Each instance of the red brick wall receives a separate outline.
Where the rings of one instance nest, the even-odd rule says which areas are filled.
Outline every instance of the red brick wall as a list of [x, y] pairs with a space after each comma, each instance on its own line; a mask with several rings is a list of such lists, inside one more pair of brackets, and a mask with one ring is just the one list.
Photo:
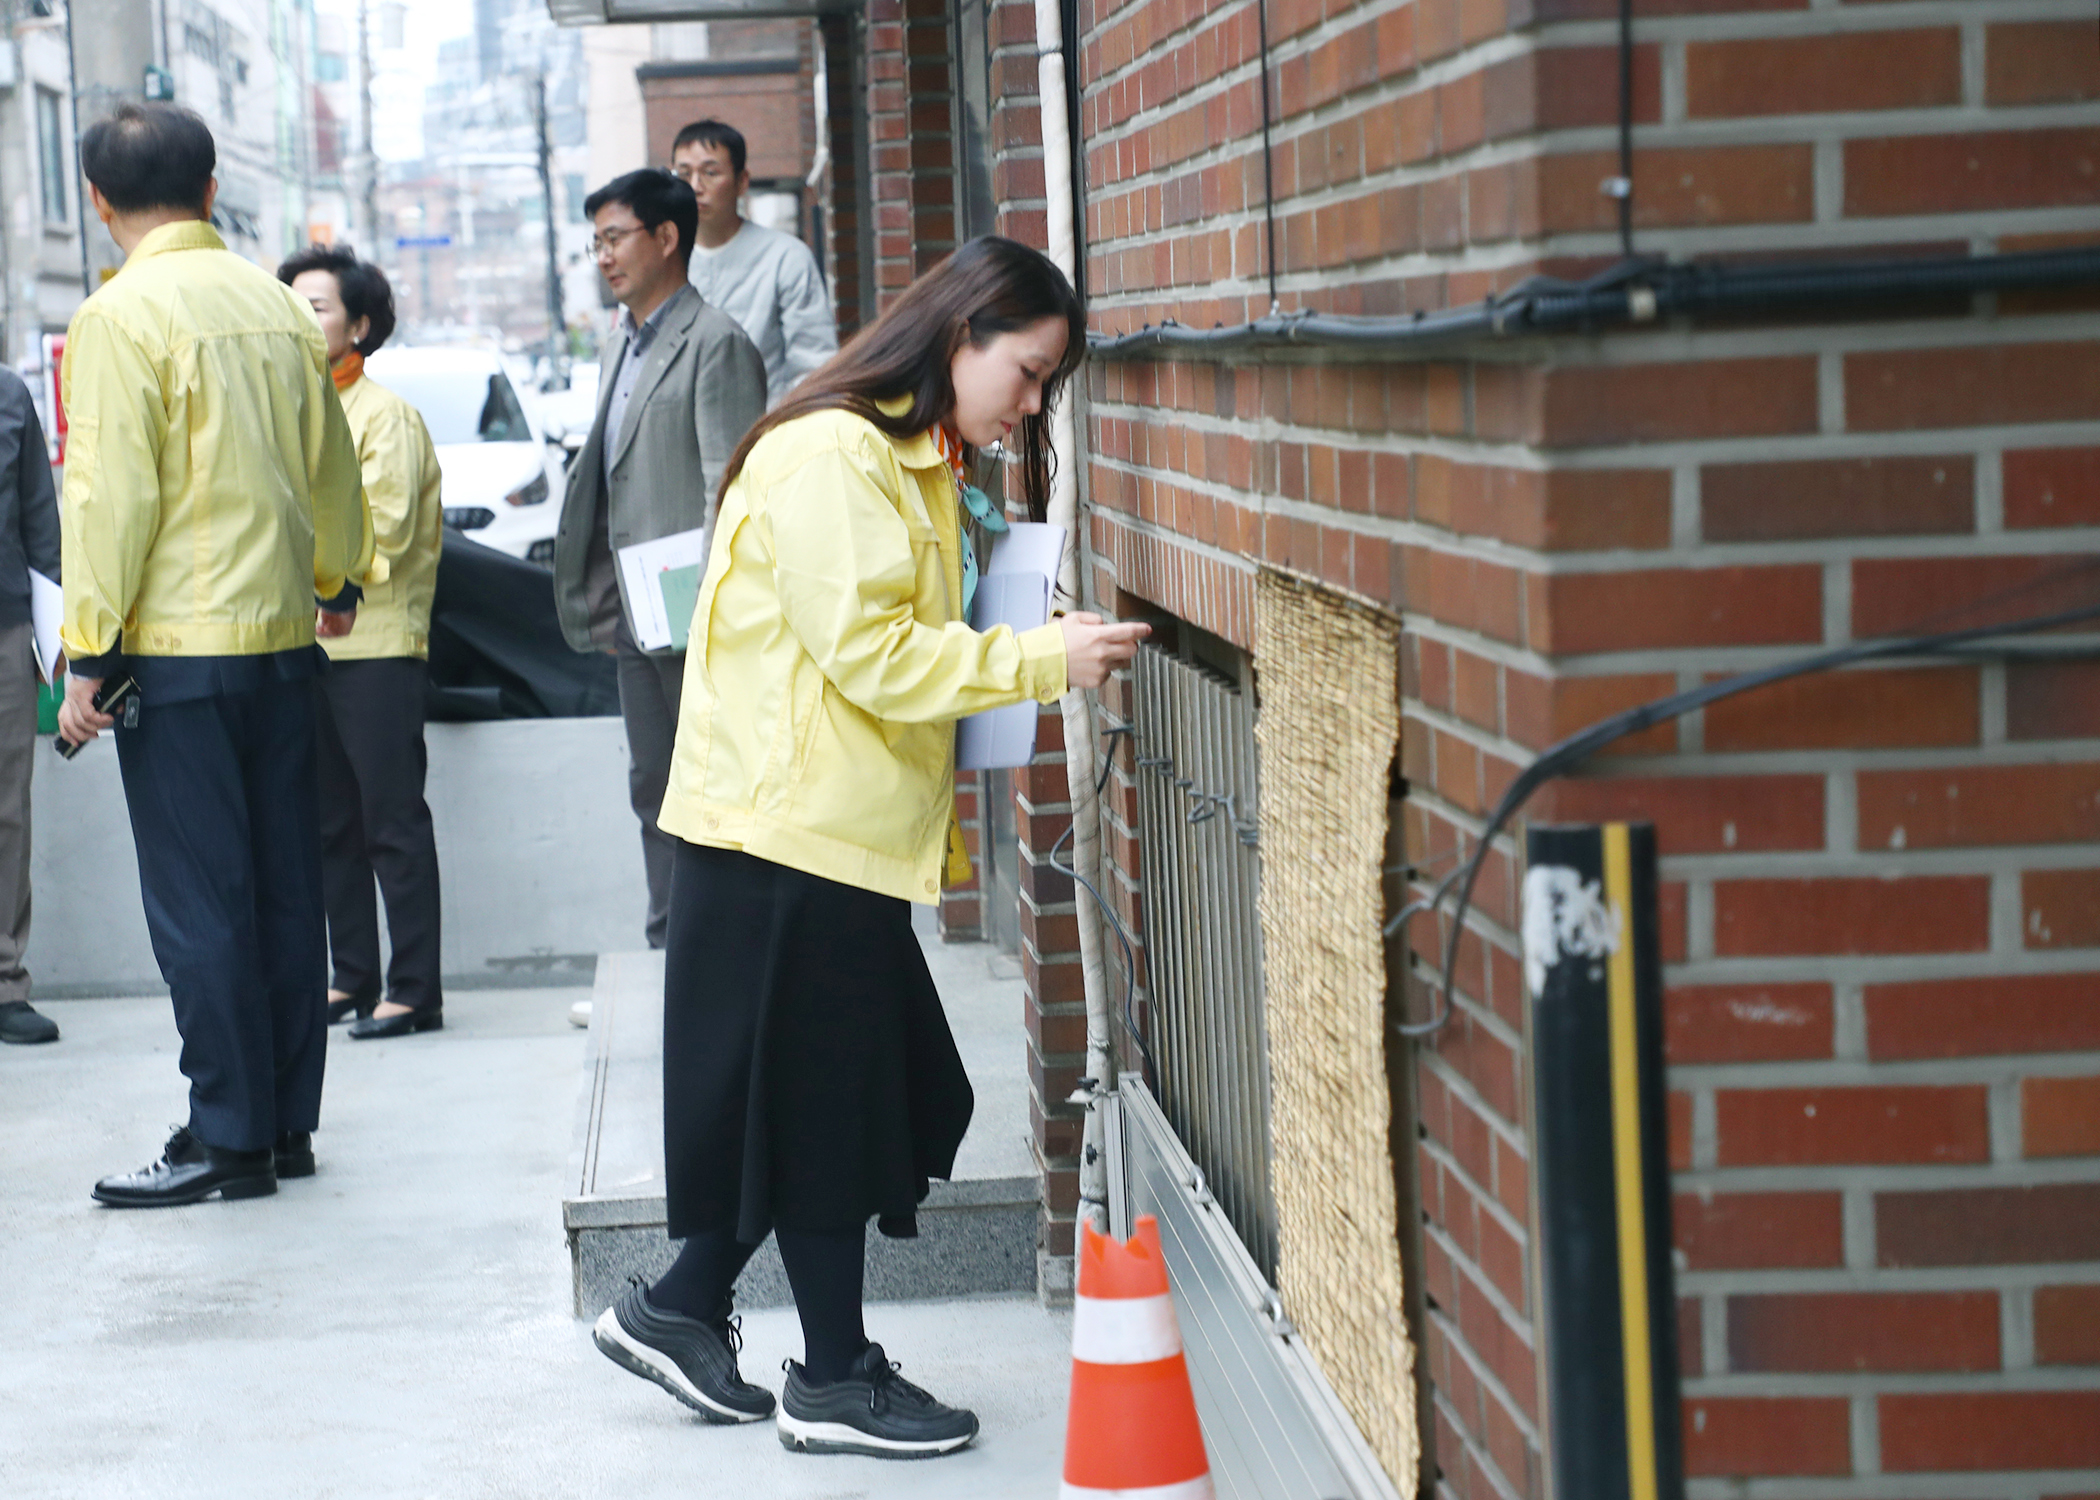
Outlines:
[[[1688, 1464], [1697, 1497], [1807, 1479], [1818, 1497], [2100, 1493], [2100, 869], [2100, 668], [2089, 662], [1959, 660], [1812, 679], [1654, 728], [1532, 804], [1533, 818], [1651, 817], [1661, 833]], [[1082, 423], [1093, 586], [1115, 608], [1173, 613], [1252, 651], [1251, 566], [1263, 559], [1317, 574], [1405, 612], [1405, 837], [1424, 860], [1468, 846], [1487, 807], [1538, 749], [1610, 712], [1719, 675], [1967, 610], [2023, 614], [2093, 597], [2092, 578], [2054, 575], [2100, 549], [2100, 316], [2093, 296], [2006, 296], [1829, 318], [1665, 328], [1472, 347], [1443, 357], [1094, 363]], [[1636, 0], [1634, 226], [1642, 253], [1715, 260], [2008, 251], [2100, 238], [2100, 72], [2091, 6], [2077, 0]], [[1536, 274], [1581, 275], [1616, 261], [1616, 0], [1270, 0], [1277, 290], [1282, 306], [1385, 315], [1470, 302]], [[1514, 842], [1491, 858], [1461, 955], [1454, 1022], [1417, 1056], [1433, 1474], [1453, 1500], [1536, 1496], [1542, 1488]], [[1081, 0], [1085, 227], [1095, 327], [1234, 322], [1269, 309], [1257, 13], [1247, 1]], [[1020, 778], [1031, 1059], [1053, 1255], [1068, 1251], [1077, 1124], [1060, 1104], [1076, 1064], [1068, 892], [1039, 860], [1066, 809], [1057, 766]], [[945, 118], [912, 102], [920, 44], [898, 0], [870, 6], [879, 277], [894, 292], [941, 239]], [[1005, 233], [1044, 242], [1031, 6], [993, 8], [994, 179]], [[1117, 905], [1134, 921], [1140, 880], [1126, 764], [1108, 809]]]
[[868, 209], [874, 220], [874, 311], [879, 315], [913, 278], [911, 194], [911, 108], [908, 85], [906, 5], [903, 0], [869, 0], [865, 29], [868, 127], [872, 194]]
[[651, 165], [669, 166], [672, 143], [681, 129], [702, 118], [720, 118], [745, 134], [748, 147], [747, 165], [755, 179], [800, 179], [807, 174], [812, 156], [810, 103], [813, 68], [808, 61], [778, 73], [747, 75], [673, 75], [652, 77], [642, 84]]
[[911, 151], [910, 188], [914, 273], [925, 271], [956, 247], [954, 128], [954, 89], [950, 60], [954, 44], [949, 7], [943, 0], [906, 0], [907, 89]]
[[[1652, 817], [1662, 834], [1689, 1465], [1696, 1484], [1814, 1475], [1817, 1495], [1897, 1494], [1913, 1474], [1960, 1473], [1964, 1496], [2095, 1490], [2099, 1471], [2100, 1092], [2100, 667], [1959, 661], [1808, 680], [1653, 730], [1533, 804], [1532, 817]], [[1547, 743], [1612, 711], [1725, 673], [1879, 633], [2018, 587], [1999, 615], [2065, 607], [2094, 584], [2041, 581], [2100, 542], [2100, 329], [2091, 298], [2002, 298], [1823, 322], [1676, 328], [1488, 347], [1436, 362], [1096, 363], [1085, 425], [1091, 538], [1104, 599], [1174, 613], [1251, 649], [1251, 561], [1281, 562], [1389, 602], [1408, 618], [1404, 765], [1410, 848], [1428, 858], [1459, 847], [1518, 768]], [[2020, 250], [2092, 235], [2100, 191], [2100, 63], [2089, 5], [1637, 0], [1635, 228], [1642, 252], [1711, 259]], [[1540, 271], [1581, 275], [1615, 260], [1616, 5], [1604, 0], [1272, 0], [1278, 286], [1283, 306], [1385, 314], [1470, 302]], [[1460, 967], [1457, 1018], [1419, 1057], [1428, 1328], [1438, 1485], [1454, 1497], [1532, 1496], [1541, 1490], [1514, 844], [1490, 863]], [[1096, 0], [1082, 11], [1089, 264], [1096, 327], [1235, 322], [1268, 309], [1256, 13], [1250, 4]], [[1136, 863], [1122, 818], [1122, 904], [1135, 916]]]

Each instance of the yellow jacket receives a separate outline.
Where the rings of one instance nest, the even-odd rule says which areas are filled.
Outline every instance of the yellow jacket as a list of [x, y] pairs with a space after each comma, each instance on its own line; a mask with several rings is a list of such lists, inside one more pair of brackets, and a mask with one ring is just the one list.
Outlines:
[[688, 842], [732, 848], [841, 883], [924, 903], [937, 900], [948, 850], [954, 775], [954, 720], [983, 709], [1057, 698], [1067, 686], [1062, 633], [1054, 623], [1017, 635], [1003, 626], [980, 635], [961, 620], [961, 528], [954, 480], [926, 433], [896, 441], [856, 414], [830, 410], [795, 419], [763, 437], [722, 501], [687, 655], [675, 752], [658, 824]]
[[352, 633], [321, 642], [330, 657], [337, 660], [428, 656], [430, 619], [442, 540], [440, 467], [422, 417], [406, 400], [367, 377], [360, 377], [341, 392], [341, 403], [355, 442], [374, 534], [376, 559], [371, 574], [383, 581], [367, 582]]
[[61, 375], [69, 432], [62, 512], [63, 642], [76, 660], [121, 650], [140, 656], [242, 656], [286, 651], [314, 643], [315, 597], [333, 598], [372, 567], [373, 533], [361, 492], [356, 450], [326, 363], [325, 342], [309, 306], [266, 272], [230, 252], [208, 223], [185, 221], [155, 228], [133, 251], [120, 272], [79, 308], [69, 328]]

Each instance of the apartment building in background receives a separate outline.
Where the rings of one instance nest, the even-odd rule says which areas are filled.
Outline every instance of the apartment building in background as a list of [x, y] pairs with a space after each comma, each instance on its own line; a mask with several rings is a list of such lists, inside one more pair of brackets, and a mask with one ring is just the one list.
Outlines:
[[43, 366], [43, 337], [62, 332], [83, 295], [83, 256], [71, 80], [63, 14], [38, 15], [29, 7], [19, 7], [0, 47], [0, 226], [0, 358], [33, 371]]

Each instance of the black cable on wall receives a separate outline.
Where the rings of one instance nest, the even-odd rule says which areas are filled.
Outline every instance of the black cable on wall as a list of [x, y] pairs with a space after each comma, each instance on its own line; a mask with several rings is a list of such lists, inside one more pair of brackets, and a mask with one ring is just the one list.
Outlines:
[[1466, 346], [1523, 337], [1596, 332], [1679, 317], [1763, 318], [1870, 309], [1878, 305], [1985, 292], [2100, 286], [2100, 249], [2088, 248], [2010, 254], [1733, 266], [1623, 262], [1582, 283], [1536, 277], [1493, 299], [1463, 307], [1396, 316], [1356, 317], [1303, 311], [1279, 313], [1241, 325], [1203, 330], [1168, 322], [1119, 335], [1089, 334], [1089, 351], [1095, 358], [1215, 358], [1287, 348], [1353, 350], [1359, 357], [1448, 358]]
[[1265, 0], [1254, 0], [1257, 14], [1264, 178], [1265, 250], [1271, 317], [1281, 313], [1278, 289], [1278, 261], [1274, 204], [1274, 187], [1270, 56]]
[[[1572, 773], [1612, 742], [1724, 699], [1795, 678], [1871, 661], [1924, 657], [2018, 654], [2003, 642], [2100, 619], [2100, 605], [2091, 597], [2100, 562], [2081, 557], [2040, 578], [1915, 623], [1901, 636], [1857, 642], [1735, 675], [1629, 709], [1590, 726], [1544, 750], [1516, 776], [1486, 820], [1469, 857], [1441, 880], [1429, 897], [1410, 904], [1386, 924], [1389, 939], [1413, 916], [1435, 916], [1456, 887], [1438, 975], [1437, 1010], [1424, 1022], [1395, 1024], [1394, 1031], [1404, 1037], [1423, 1037], [1439, 1031], [1451, 1018], [1457, 958], [1475, 886], [1496, 838], [1534, 792], [1553, 779]], [[2086, 596], [2067, 607], [2009, 620], [1949, 630], [1929, 631], [1933, 624], [2031, 594], [2050, 584], [2071, 583]]]

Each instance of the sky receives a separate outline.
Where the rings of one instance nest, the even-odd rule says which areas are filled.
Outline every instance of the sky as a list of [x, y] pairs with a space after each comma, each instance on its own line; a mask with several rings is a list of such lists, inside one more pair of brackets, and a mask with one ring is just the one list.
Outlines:
[[[473, 24], [473, 0], [414, 0], [400, 7], [403, 46], [397, 50], [385, 48], [381, 14], [391, 0], [370, 0], [374, 38], [374, 149], [384, 161], [413, 161], [423, 156], [422, 123], [422, 88], [436, 77], [439, 43], [449, 38], [470, 33]], [[316, 0], [316, 11], [342, 16], [354, 29], [359, 0]]]

